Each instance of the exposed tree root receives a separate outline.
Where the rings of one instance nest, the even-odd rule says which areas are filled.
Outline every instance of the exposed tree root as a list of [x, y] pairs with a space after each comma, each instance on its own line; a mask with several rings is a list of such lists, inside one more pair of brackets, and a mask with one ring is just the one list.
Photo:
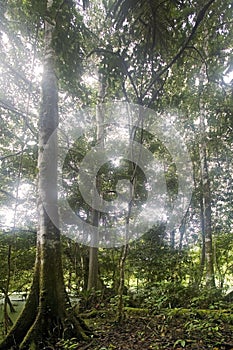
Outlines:
[[88, 335], [90, 332], [86, 325], [73, 313], [68, 315], [64, 315], [67, 317], [62, 319], [55, 317], [57, 318], [49, 318], [40, 311], [34, 323], [30, 329], [27, 333], [19, 348], [21, 350], [27, 350], [32, 348], [35, 350], [40, 350], [45, 349], [45, 346], [55, 346], [57, 342], [61, 339], [65, 339], [76, 338], [82, 340], [87, 340], [89, 339]]
[[33, 282], [30, 293], [23, 310], [16, 322], [4, 340], [0, 345], [0, 350], [18, 349], [18, 345], [20, 344], [28, 330], [34, 322], [37, 311], [38, 304], [39, 300], [38, 293], [39, 288], [38, 279], [38, 270], [36, 269], [34, 276]]
[[60, 339], [65, 339], [76, 338], [82, 340], [87, 340], [91, 332], [83, 321], [77, 315], [72, 307], [66, 294], [61, 293], [62, 297], [55, 302], [50, 303], [58, 307], [54, 309], [48, 305], [50, 305], [49, 299], [45, 300], [41, 293], [39, 291], [39, 285], [40, 265], [37, 263], [36, 265], [33, 282], [29, 295], [24, 308], [18, 319], [4, 340], [0, 345], [0, 350], [21, 349], [27, 350], [30, 349], [36, 350], [48, 348], [52, 345], [54, 346]]

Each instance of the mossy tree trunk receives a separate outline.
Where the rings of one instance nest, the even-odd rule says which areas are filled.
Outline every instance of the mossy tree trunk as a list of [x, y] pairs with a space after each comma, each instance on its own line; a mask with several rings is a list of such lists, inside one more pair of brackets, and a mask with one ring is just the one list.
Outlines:
[[[24, 309], [21, 315], [12, 329], [0, 346], [1, 350], [8, 350], [12, 348], [29, 349], [43, 349], [48, 348], [50, 344], [54, 346], [58, 340], [64, 337], [68, 337], [87, 338], [85, 326], [72, 310], [67, 296], [65, 290], [62, 267], [60, 233], [59, 229], [54, 224], [46, 212], [45, 208], [48, 204], [52, 209], [56, 216], [58, 216], [57, 203], [57, 141], [53, 142], [49, 147], [49, 158], [46, 162], [43, 158], [43, 153], [50, 136], [55, 132], [58, 125], [58, 89], [57, 78], [55, 72], [55, 64], [56, 56], [53, 47], [53, 34], [54, 26], [51, 21], [45, 23], [44, 50], [44, 69], [42, 83], [42, 96], [39, 126], [39, 148], [38, 167], [39, 171], [38, 192], [39, 229], [37, 239], [37, 253], [33, 283]], [[48, 10], [53, 5], [53, 1], [48, 0]]]

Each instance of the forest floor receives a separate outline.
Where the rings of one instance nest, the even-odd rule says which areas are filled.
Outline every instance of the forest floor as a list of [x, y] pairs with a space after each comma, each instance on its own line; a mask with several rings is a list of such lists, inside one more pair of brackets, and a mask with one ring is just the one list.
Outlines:
[[233, 350], [233, 317], [229, 310], [202, 310], [171, 309], [152, 315], [128, 315], [126, 319], [120, 324], [113, 322], [104, 312], [96, 317], [88, 320], [88, 324], [94, 331], [96, 336], [89, 342], [77, 344], [76, 350], [85, 350], [89, 349], [94, 350], [161, 350], [165, 349], [168, 350], [195, 349], [200, 350], [204, 349], [221, 350]]
[[[62, 350], [119, 350], [180, 350], [184, 349], [189, 350], [205, 350], [209, 349], [216, 350], [233, 350], [233, 313], [232, 309], [215, 310], [194, 308], [190, 309], [179, 308], [175, 309], [164, 309], [152, 312], [148, 310], [144, 309], [125, 308], [125, 320], [121, 323], [115, 322], [116, 312], [108, 307], [102, 310], [98, 309], [83, 313], [82, 317], [93, 332], [93, 336], [89, 341], [83, 342], [73, 339], [59, 342], [56, 347], [51, 349]], [[21, 305], [15, 305], [17, 311], [21, 310], [23, 303], [18, 303]], [[13, 313], [13, 320], [16, 316]]]

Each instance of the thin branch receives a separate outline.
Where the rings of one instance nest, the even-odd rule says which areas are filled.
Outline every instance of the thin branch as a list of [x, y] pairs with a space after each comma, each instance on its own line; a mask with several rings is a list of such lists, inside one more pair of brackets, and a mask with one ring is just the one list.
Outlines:
[[122, 56], [119, 53], [108, 50], [106, 49], [101, 48], [93, 50], [87, 55], [87, 58], [89, 58], [92, 54], [97, 53], [103, 54], [107, 54], [115, 56], [120, 60], [122, 67], [124, 70], [124, 72], [129, 79], [134, 91], [137, 98], [137, 100], [139, 104], [141, 103], [141, 99], [139, 96], [137, 88], [132, 77], [132, 76], [128, 70], [127, 64], [126, 63]]
[[191, 49], [196, 51], [201, 58], [202, 62], [204, 63], [205, 67], [206, 74], [208, 81], [210, 81], [208, 71], [208, 66], [206, 61], [204, 57], [200, 51], [201, 50], [199, 50], [194, 46], [187, 46], [186, 49]]
[[26, 120], [26, 124], [29, 129], [32, 133], [33, 135], [37, 135], [37, 134], [28, 123], [27, 119], [27, 115], [24, 112], [17, 109], [15, 107], [11, 105], [6, 101], [4, 101], [4, 100], [0, 98], [0, 108], [2, 108], [12, 112], [19, 116], [23, 117], [24, 120]]
[[7, 67], [13, 74], [16, 77], [21, 80], [27, 85], [28, 85], [31, 90], [32, 86], [36, 92], [37, 90], [38, 94], [40, 91], [39, 87], [34, 84], [26, 77], [20, 72], [15, 68], [4, 60], [2, 58], [0, 64], [3, 66]]
[[198, 49], [194, 46], [189, 46], [185, 47], [188, 49], [192, 49], [196, 51], [201, 58], [202, 62], [206, 64], [206, 63], [205, 59], [203, 55], [200, 51], [199, 49]]
[[4, 156], [2, 156], [0, 157], [0, 161], [4, 160], [11, 157], [14, 157], [23, 153], [25, 151], [18, 151], [18, 152]]
[[212, 4], [216, 0], [210, 0], [200, 11], [197, 16], [197, 18], [194, 26], [189, 36], [185, 41], [181, 48], [175, 56], [157, 75], [149, 85], [143, 95], [143, 99], [144, 98], [151, 88], [162, 75], [170, 68], [174, 65], [174, 64], [181, 56], [187, 48], [187, 47], [195, 35], [200, 25], [204, 18], [207, 11]]
[[225, 21], [216, 26], [213, 26], [217, 29], [218, 29], [225, 25], [233, 24], [233, 20], [229, 21]]
[[94, 341], [93, 339], [90, 343], [80, 348], [77, 349], [81, 350], [86, 350], [91, 347]]
[[16, 198], [10, 193], [4, 190], [0, 189], [0, 192], [4, 194], [14, 200], [16, 200]]
[[124, 82], [123, 80], [122, 85], [123, 94], [127, 102], [129, 103], [129, 99], [126, 89], [125, 84], [125, 80]]
[[166, 76], [161, 85], [159, 89], [157, 89], [150, 100], [150, 102], [149, 102], [147, 107], [149, 108], [156, 98], [161, 91], [162, 91], [167, 79], [168, 75], [168, 70]]
[[[1, 31], [3, 31], [11, 40], [13, 42], [18, 46], [24, 47], [22, 42], [19, 38], [12, 30], [8, 24], [12, 22], [7, 19], [6, 18], [3, 13], [2, 8], [0, 10], [0, 27]], [[1, 8], [1, 3], [0, 6]]]
[[77, 168], [71, 164], [69, 163], [68, 165], [70, 169], [74, 171], [75, 173], [79, 173], [79, 168]]

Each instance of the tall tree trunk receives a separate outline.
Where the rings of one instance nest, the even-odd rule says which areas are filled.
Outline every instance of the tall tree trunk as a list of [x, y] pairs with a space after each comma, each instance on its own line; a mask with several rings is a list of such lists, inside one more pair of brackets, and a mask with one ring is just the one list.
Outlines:
[[171, 250], [174, 250], [175, 248], [175, 230], [171, 230], [170, 235], [170, 246]]
[[[103, 76], [99, 73], [99, 79], [98, 104], [96, 108], [96, 112], [97, 140], [96, 145], [103, 149], [104, 147], [104, 118], [102, 105], [103, 105], [105, 94], [105, 85]], [[93, 242], [95, 246], [91, 246], [89, 250], [89, 263], [88, 284], [87, 289], [90, 290], [92, 289], [97, 290], [98, 288], [98, 284], [99, 280], [98, 275], [98, 237], [94, 237], [94, 242]], [[93, 209], [92, 218], [92, 224], [98, 228], [99, 222], [99, 217], [100, 213], [97, 210]], [[96, 181], [96, 186], [99, 193], [100, 193], [101, 181], [98, 175]]]
[[199, 203], [200, 209], [200, 234], [199, 232], [200, 248], [201, 252], [200, 253], [200, 261], [198, 270], [194, 275], [194, 279], [190, 282], [194, 284], [195, 288], [199, 288], [200, 285], [203, 278], [205, 266], [205, 236], [204, 217], [203, 196], [203, 187], [202, 178], [201, 167], [200, 150], [201, 136], [196, 146], [197, 148], [197, 161], [193, 163], [194, 169], [194, 184], [195, 192], [197, 196], [197, 203]]
[[179, 251], [181, 252], [183, 248], [183, 242], [186, 226], [186, 217], [184, 217], [179, 228]]
[[[129, 247], [127, 243], [123, 246], [122, 250], [119, 265], [119, 270], [120, 276], [119, 281], [118, 294], [117, 313], [117, 322], [122, 322], [124, 318], [124, 302], [123, 295], [124, 297], [125, 278], [125, 264], [128, 253], [128, 249]], [[126, 225], [126, 231], [127, 229], [127, 223]]]
[[122, 249], [119, 266], [119, 275], [120, 273], [119, 279], [118, 296], [117, 313], [117, 317], [116, 319], [119, 323], [123, 321], [124, 317], [124, 299], [123, 299], [125, 284], [125, 265], [128, 253], [129, 247], [128, 243], [129, 235], [129, 224], [131, 213], [132, 205], [132, 201], [134, 197], [134, 193], [136, 185], [136, 173], [137, 165], [132, 165], [133, 172], [133, 176], [131, 180], [132, 186], [131, 188], [130, 186], [130, 200], [128, 204], [128, 211], [127, 215], [125, 219], [125, 244]]
[[199, 102], [200, 124], [200, 153], [201, 175], [202, 196], [201, 201], [201, 221], [203, 221], [202, 226], [204, 226], [204, 231], [202, 235], [205, 240], [205, 255], [206, 277], [206, 286], [210, 288], [215, 288], [214, 263], [213, 255], [212, 236], [211, 213], [211, 194], [209, 173], [207, 156], [206, 133], [206, 128], [205, 124], [207, 115], [206, 117], [205, 107], [202, 96], [204, 84], [205, 74], [205, 66], [203, 66], [201, 71], [200, 78], [200, 93]]
[[214, 264], [213, 253], [212, 236], [211, 215], [211, 199], [210, 182], [208, 168], [206, 151], [206, 147], [204, 145], [202, 156], [202, 167], [203, 189], [203, 207], [204, 229], [205, 249], [206, 271], [206, 286], [211, 288], [215, 287]]
[[199, 286], [203, 277], [204, 270], [205, 266], [206, 258], [206, 244], [205, 237], [206, 231], [205, 226], [204, 207], [203, 187], [203, 183], [201, 178], [201, 184], [200, 203], [200, 212], [201, 230], [201, 243], [202, 241], [201, 247], [200, 266], [199, 276], [198, 281], [198, 286]]
[[[28, 349], [32, 346], [36, 350], [48, 347], [50, 343], [54, 345], [62, 337], [68, 337], [72, 336], [83, 338], [87, 337], [79, 319], [71, 312], [67, 311], [70, 306], [65, 290], [62, 267], [60, 234], [59, 230], [54, 224], [46, 212], [46, 206], [52, 207], [54, 215], [58, 216], [57, 203], [57, 140], [49, 144], [48, 157], [46, 161], [43, 157], [43, 153], [48, 141], [50, 137], [55, 131], [58, 125], [58, 93], [57, 78], [55, 72], [55, 62], [56, 56], [53, 47], [53, 34], [54, 26], [51, 22], [45, 22], [45, 31], [44, 44], [45, 48], [44, 59], [44, 69], [42, 83], [42, 96], [39, 127], [39, 149], [38, 166], [39, 172], [38, 191], [39, 229], [37, 239], [37, 254], [34, 278], [31, 290], [23, 311], [21, 315], [9, 334], [0, 346], [1, 350], [5, 349], [9, 350], [12, 346], [21, 344], [19, 349]], [[53, 5], [53, 1], [48, 1], [48, 10]]]
[[[98, 287], [98, 248], [96, 247], [90, 247], [89, 250], [89, 258], [88, 277], [87, 290], [92, 290], [97, 291]], [[95, 213], [96, 215], [96, 210]]]
[[83, 251], [81, 255], [82, 274], [83, 284], [83, 286], [82, 286], [84, 290], [87, 290], [88, 286], [88, 282], [89, 268], [89, 250], [87, 246]]

